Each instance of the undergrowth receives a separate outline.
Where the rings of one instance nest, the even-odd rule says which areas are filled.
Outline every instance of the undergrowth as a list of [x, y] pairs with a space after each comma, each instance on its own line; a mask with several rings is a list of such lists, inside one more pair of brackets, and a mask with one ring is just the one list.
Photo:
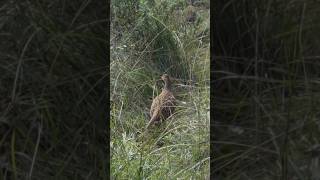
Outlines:
[[[198, 21], [192, 24], [187, 24], [184, 20], [183, 10], [187, 7], [186, 1], [128, 1], [111, 1], [111, 64], [110, 68], [111, 74], [111, 89], [110, 93], [111, 101], [111, 175], [113, 179], [204, 179], [209, 177], [209, 70], [209, 9], [202, 5], [197, 7]], [[152, 98], [160, 93], [162, 84], [159, 78], [164, 72], [176, 79], [173, 84], [175, 93], [178, 103], [174, 116], [160, 127], [147, 132], [145, 128], [149, 119], [149, 109], [151, 105]]]
[[106, 89], [105, 84], [107, 80], [106, 61], [106, 50], [107, 44], [106, 33], [106, 4], [102, 1], [93, 1], [71, 2], [52, 0], [54, 1], [43, 1], [0, 1], [0, 34], [1, 38], [0, 47], [0, 179], [30, 179], [34, 180], [51, 179], [106, 179], [108, 175], [105, 135], [107, 114], [105, 109]]
[[245, 0], [229, 1], [225, 4], [218, 2], [214, 6], [216, 29], [213, 33], [214, 44], [213, 65], [214, 108], [213, 134], [212, 149], [215, 155], [213, 159], [212, 175], [218, 179], [230, 179], [234, 180], [251, 179], [319, 179], [319, 173], [318, 155], [319, 149], [319, 104], [319, 48], [317, 35], [319, 31], [319, 18], [314, 14], [319, 13], [319, 4], [312, 1], [278, 1], [274, 0], [257, 3]]

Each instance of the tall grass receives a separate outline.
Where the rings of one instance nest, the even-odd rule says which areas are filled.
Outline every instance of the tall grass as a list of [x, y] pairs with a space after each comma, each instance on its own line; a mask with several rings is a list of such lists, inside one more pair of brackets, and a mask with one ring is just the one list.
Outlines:
[[0, 11], [0, 28], [1, 32], [0, 51], [0, 164], [0, 179], [102, 179], [107, 177], [107, 161], [105, 139], [105, 119], [106, 115], [104, 106], [106, 73], [106, 48], [107, 42], [105, 29], [106, 25], [106, 4], [102, 1], [93, 1], [71, 2], [52, 0], [54, 1], [2, 1]]
[[318, 82], [319, 78], [318, 47], [317, 34], [319, 22], [315, 14], [318, 10], [319, 4], [309, 1], [268, 1], [257, 4], [245, 0], [241, 1], [231, 1], [224, 5], [217, 3], [215, 17], [217, 23], [213, 38], [217, 40], [214, 45], [215, 52], [214, 57], [214, 94], [215, 100], [214, 134], [213, 149], [215, 156], [213, 160], [213, 177], [224, 179], [314, 179], [318, 176], [319, 165], [313, 162], [318, 160], [313, 154], [318, 150], [314, 145], [318, 144], [319, 129], [315, 128], [319, 125], [318, 100], [319, 91]]
[[[199, 10], [199, 17], [203, 18], [197, 26], [185, 26], [183, 19], [182, 10], [186, 7], [186, 3], [182, 1], [135, 1], [125, 4], [120, 1], [112, 1], [111, 42], [111, 90], [110, 94], [111, 98], [111, 176], [116, 179], [126, 179], [131, 178], [135, 179], [184, 178], [198, 178], [203, 179], [209, 175], [209, 53], [208, 31], [209, 27], [208, 9]], [[174, 83], [174, 89], [175, 95], [179, 102], [175, 115], [165, 124], [160, 127], [149, 132], [144, 131], [149, 118], [149, 110], [152, 98], [160, 93], [161, 86], [159, 79], [164, 72], [177, 79]], [[134, 15], [130, 16], [130, 22], [126, 22], [126, 16], [132, 9], [136, 10]]]

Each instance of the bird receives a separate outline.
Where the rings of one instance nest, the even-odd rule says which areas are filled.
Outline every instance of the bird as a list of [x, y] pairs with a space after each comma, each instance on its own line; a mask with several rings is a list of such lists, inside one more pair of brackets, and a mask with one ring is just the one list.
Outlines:
[[147, 126], [147, 128], [151, 126], [151, 125], [155, 125], [159, 124], [169, 118], [174, 112], [176, 104], [176, 100], [174, 96], [172, 91], [171, 80], [168, 74], [164, 74], [161, 76], [161, 80], [164, 81], [164, 87], [162, 88], [162, 92], [156, 97], [154, 99], [151, 106], [150, 111], [150, 117], [151, 117]]
[[189, 23], [194, 23], [196, 20], [196, 16], [197, 16], [196, 12], [196, 8], [194, 6], [194, 0], [188, 0], [187, 2], [188, 6], [187, 7], [184, 11], [185, 17], [186, 22]]

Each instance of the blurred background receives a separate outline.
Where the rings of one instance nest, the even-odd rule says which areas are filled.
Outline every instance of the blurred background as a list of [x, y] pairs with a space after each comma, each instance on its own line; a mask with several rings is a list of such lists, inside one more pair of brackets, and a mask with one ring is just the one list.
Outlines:
[[107, 4], [103, 1], [66, 1], [62, 0], [38, 1], [16, 1], [6, 0], [0, 2], [0, 124], [0, 179], [30, 179], [34, 180], [53, 179], [104, 179], [108, 178], [107, 127], [107, 115], [106, 108], [108, 72], [106, 55], [108, 42], [106, 27], [107, 27]]
[[288, 0], [280, 1], [276, 0], [264, 1], [258, 1], [240, 0], [236, 1], [216, 1], [212, 10], [214, 19], [213, 42], [213, 52], [212, 56], [213, 68], [213, 84], [212, 88], [214, 102], [212, 108], [214, 112], [213, 122], [212, 143], [211, 149], [214, 155], [211, 169], [212, 175], [218, 179], [230, 179], [234, 180], [251, 179], [319, 179], [320, 167], [318, 163], [319, 153], [319, 104], [320, 99], [319, 82], [320, 67], [319, 56], [319, 3], [311, 0], [299, 1]]

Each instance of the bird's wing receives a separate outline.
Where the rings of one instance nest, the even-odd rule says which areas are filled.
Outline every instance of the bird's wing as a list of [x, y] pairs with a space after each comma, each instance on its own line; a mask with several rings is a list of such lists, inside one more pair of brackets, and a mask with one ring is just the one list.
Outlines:
[[162, 107], [163, 105], [162, 111], [161, 109], [161, 114], [165, 117], [163, 118], [167, 118], [171, 115], [172, 115], [175, 109], [176, 104], [175, 101], [175, 96], [174, 98], [173, 94], [168, 94], [167, 98], [164, 101]]
[[168, 102], [175, 104], [176, 99], [175, 98], [173, 94], [171, 93], [169, 94], [168, 94], [167, 98], [165, 100], [166, 102], [170, 101]]

